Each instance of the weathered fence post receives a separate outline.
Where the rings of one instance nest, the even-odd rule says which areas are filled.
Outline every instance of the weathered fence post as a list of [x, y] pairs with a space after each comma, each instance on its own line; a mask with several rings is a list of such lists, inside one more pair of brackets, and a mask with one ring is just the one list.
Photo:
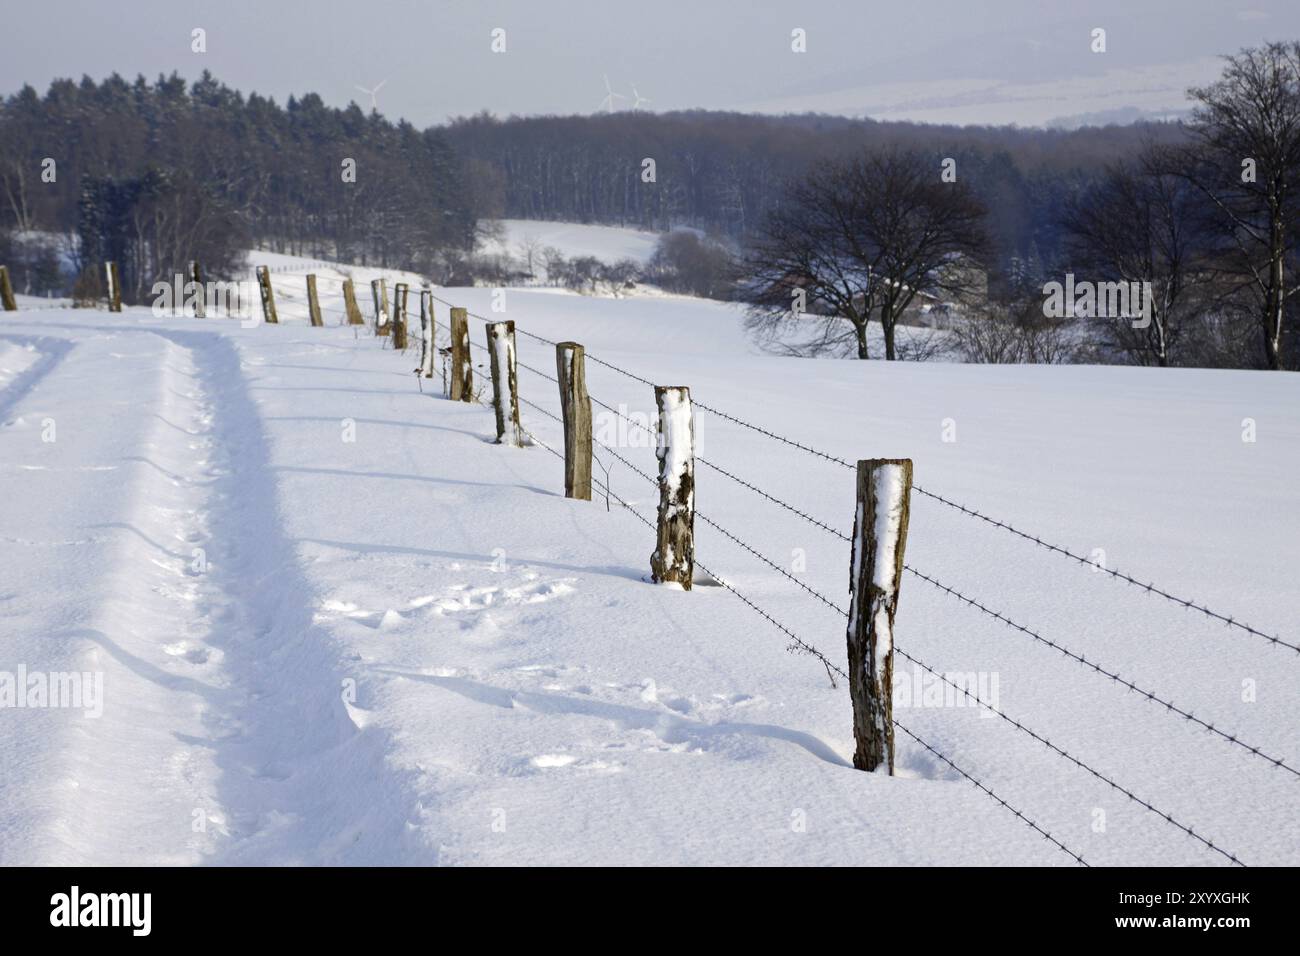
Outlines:
[[4, 311], [17, 311], [17, 306], [11, 283], [7, 266], [0, 264], [0, 305], [2, 305]]
[[309, 317], [311, 326], [316, 327], [322, 327], [324, 323], [322, 319], [317, 287], [317, 278], [315, 274], [307, 274], [306, 279]]
[[582, 345], [572, 342], [561, 342], [556, 345], [557, 375], [559, 386], [565, 442], [565, 496], [591, 501], [592, 426], [591, 405], [585, 382], [585, 351]]
[[356, 300], [354, 283], [350, 277], [343, 281], [343, 295], [348, 325], [364, 325], [365, 322]]
[[377, 278], [371, 284], [375, 315], [375, 333], [379, 336], [389, 336], [390, 329], [388, 319], [388, 299], [386, 286], [384, 278]]
[[693, 534], [694, 512], [694, 425], [689, 388], [655, 386], [655, 396], [658, 409], [658, 425], [656, 455], [659, 463], [659, 492], [656, 548], [651, 557], [652, 580], [656, 583], [673, 582], [688, 591], [692, 588], [694, 559]]
[[271, 281], [270, 272], [268, 266], [258, 266], [257, 271], [263, 316], [265, 322], [271, 324], [278, 324], [278, 320]]
[[452, 361], [452, 374], [450, 386], [450, 399], [456, 401], [473, 402], [472, 362], [471, 360], [467, 310], [463, 308], [451, 308], [450, 314]]
[[423, 378], [433, 378], [433, 358], [436, 346], [436, 339], [432, 298], [431, 292], [426, 289], [421, 291], [420, 298], [421, 350], [420, 373]]
[[404, 351], [407, 347], [407, 311], [409, 287], [407, 283], [399, 283], [395, 286], [392, 321], [392, 327], [393, 349]]
[[518, 403], [515, 328], [513, 320], [487, 324], [486, 329], [493, 389], [498, 444], [506, 442], [507, 432], [510, 436], [508, 443], [517, 447], [523, 445]]
[[118, 313], [122, 312], [122, 299], [118, 264], [114, 261], [105, 264], [105, 268], [107, 283], [107, 295], [108, 311]]
[[894, 731], [892, 709], [894, 647], [893, 630], [909, 521], [912, 463], [910, 459], [859, 460], [857, 467], [857, 504], [853, 536], [850, 581], [851, 600], [847, 634], [849, 674], [855, 744], [854, 767], [872, 772], [884, 763], [892, 776], [894, 771]]
[[206, 290], [203, 282], [200, 264], [196, 259], [189, 263], [189, 280], [192, 285], [192, 300], [194, 304], [194, 318], [206, 318], [205, 304]]

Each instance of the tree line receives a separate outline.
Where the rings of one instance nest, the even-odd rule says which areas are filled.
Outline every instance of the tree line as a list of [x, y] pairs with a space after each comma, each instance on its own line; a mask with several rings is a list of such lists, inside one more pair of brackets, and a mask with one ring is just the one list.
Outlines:
[[[198, 259], [211, 278], [230, 278], [243, 268], [243, 251], [254, 246], [288, 253], [444, 273], [475, 244], [476, 215], [462, 164], [442, 131], [393, 122], [355, 106], [331, 109], [315, 94], [289, 98], [283, 106], [254, 92], [245, 96], [206, 74], [191, 85], [177, 75], [128, 82], [115, 74], [103, 80], [55, 80], [43, 96], [27, 85], [0, 103], [0, 250], [22, 286], [31, 292], [59, 291], [59, 257], [89, 272], [109, 258], [119, 263], [126, 300], [141, 301], [153, 284]], [[59, 248], [30, 240], [32, 232], [77, 239]]]
[[1300, 367], [1300, 336], [1293, 320], [1300, 273], [1300, 42], [1273, 43], [1228, 57], [1217, 82], [1189, 91], [1195, 105], [1189, 120], [1174, 127], [1175, 136], [1147, 137], [1126, 155], [1064, 186], [1043, 218], [1060, 229], [1060, 241], [1050, 258], [1018, 262], [992, 282], [999, 265], [990, 203], [978, 177], [961, 173], [961, 160], [936, 163], [933, 154], [912, 146], [876, 146], [826, 163], [790, 181], [748, 245], [741, 267], [741, 295], [750, 302], [751, 326], [792, 348], [808, 352], [853, 349], [859, 358], [869, 357], [868, 328], [878, 321], [886, 359], [899, 357], [895, 334], [906, 311], [921, 302], [960, 307], [954, 338], [969, 357], [986, 361], [1118, 360], [1151, 365], [1199, 365], [1283, 369]]

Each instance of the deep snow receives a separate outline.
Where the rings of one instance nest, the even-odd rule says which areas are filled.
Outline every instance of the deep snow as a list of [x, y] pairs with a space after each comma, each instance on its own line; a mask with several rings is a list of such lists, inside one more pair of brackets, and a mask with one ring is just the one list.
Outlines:
[[[901, 733], [896, 778], [854, 772], [847, 696], [812, 658], [787, 653], [788, 638], [721, 587], [671, 588], [648, 584], [653, 534], [616, 504], [564, 500], [561, 464], [542, 448], [495, 446], [491, 410], [418, 390], [418, 334], [405, 356], [328, 310], [325, 329], [310, 329], [286, 295], [303, 294], [300, 274], [276, 273], [283, 325], [245, 328], [233, 321], [51, 309], [4, 316], [0, 341], [0, 671], [102, 671], [106, 693], [102, 718], [67, 709], [0, 709], [0, 863], [605, 863], [1072, 864], [1070, 858]], [[613, 300], [509, 290], [499, 313], [487, 288], [434, 291], [438, 296], [519, 326], [520, 396], [559, 414], [555, 387], [523, 365], [554, 375], [554, 351], [521, 333], [584, 343], [589, 353], [663, 384], [691, 386], [700, 455], [847, 535], [853, 525], [853, 472], [719, 419], [702, 402], [841, 457], [913, 457], [917, 483], [1163, 586], [1296, 642], [1300, 388], [1294, 375], [1211, 371], [810, 361], [760, 355], [731, 307], [676, 297]], [[894, 636], [898, 647], [941, 671], [979, 674], [1000, 709], [1252, 865], [1300, 862], [1300, 781], [916, 579], [904, 576]], [[907, 563], [1296, 766], [1300, 657], [1096, 573], [927, 499], [913, 496]], [[1227, 864], [1226, 860], [997, 718], [926, 699], [896, 703], [896, 718], [1092, 864]], [[697, 508], [833, 602], [848, 606], [848, 545], [696, 462]], [[845, 620], [698, 520], [698, 559], [842, 667]], [[590, 394], [653, 427], [653, 390], [588, 360]], [[597, 406], [595, 429], [647, 473], [656, 472], [650, 442]], [[652, 518], [656, 490], [598, 448], [615, 493]], [[523, 422], [540, 441], [561, 448], [558, 424], [524, 405]], [[359, 305], [369, 318], [369, 270], [356, 270]], [[896, 659], [897, 684], [913, 688], [914, 666]], [[321, 282], [327, 308], [338, 307], [337, 284]], [[1255, 419], [1258, 440], [1242, 442], [1244, 418]], [[434, 309], [446, 345], [446, 306]]]

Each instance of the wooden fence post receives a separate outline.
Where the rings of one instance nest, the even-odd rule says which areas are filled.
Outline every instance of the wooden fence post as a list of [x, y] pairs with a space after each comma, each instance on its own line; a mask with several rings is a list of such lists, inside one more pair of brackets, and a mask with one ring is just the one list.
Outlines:
[[343, 281], [343, 295], [348, 325], [364, 325], [365, 323], [356, 299], [354, 283], [350, 277]]
[[386, 286], [384, 278], [372, 280], [372, 296], [374, 301], [375, 321], [375, 335], [380, 336], [387, 336], [390, 332], [390, 327], [388, 319], [388, 299]]
[[393, 349], [404, 351], [407, 347], [407, 311], [409, 287], [407, 283], [399, 283], [395, 285], [392, 322]]
[[306, 279], [309, 317], [311, 326], [316, 327], [322, 327], [324, 323], [322, 319], [317, 287], [317, 278], [315, 274], [307, 274]]
[[278, 320], [269, 268], [265, 266], [258, 266], [257, 272], [264, 322], [271, 324], [278, 324]]
[[585, 351], [582, 345], [572, 342], [561, 342], [556, 345], [557, 370], [565, 438], [565, 496], [572, 498], [591, 501], [592, 426], [591, 405], [585, 382]]
[[4, 311], [17, 311], [17, 306], [13, 291], [7, 266], [0, 264], [0, 305], [2, 305]]
[[651, 557], [652, 580], [656, 583], [675, 582], [688, 591], [692, 588], [694, 559], [693, 534], [694, 512], [694, 427], [692, 406], [688, 387], [655, 386], [655, 396], [658, 409], [658, 425], [656, 455], [659, 463], [659, 498], [656, 548]]
[[206, 318], [205, 304], [206, 292], [202, 277], [200, 263], [196, 260], [189, 262], [189, 280], [192, 284], [194, 308], [194, 318]]
[[117, 262], [107, 262], [105, 266], [107, 285], [107, 293], [108, 311], [118, 313], [122, 312], [122, 300], [119, 269]]
[[434, 321], [433, 305], [431, 291], [426, 289], [421, 291], [420, 298], [420, 317], [422, 346], [421, 350], [420, 371], [422, 377], [431, 379], [433, 375], [433, 358], [436, 347], [436, 327]]
[[884, 763], [892, 776], [894, 771], [894, 731], [892, 707], [894, 648], [894, 623], [909, 521], [913, 465], [910, 459], [859, 460], [857, 467], [857, 504], [852, 544], [850, 579], [851, 602], [847, 632], [849, 675], [855, 745], [854, 768], [872, 772]]
[[456, 401], [473, 402], [472, 365], [467, 310], [463, 308], [450, 309], [451, 320], [452, 376], [450, 386], [450, 399]]
[[509, 434], [508, 444], [518, 447], [523, 446], [523, 438], [519, 415], [515, 333], [514, 321], [508, 320], [489, 324], [486, 328], [494, 401], [498, 444], [505, 443]]

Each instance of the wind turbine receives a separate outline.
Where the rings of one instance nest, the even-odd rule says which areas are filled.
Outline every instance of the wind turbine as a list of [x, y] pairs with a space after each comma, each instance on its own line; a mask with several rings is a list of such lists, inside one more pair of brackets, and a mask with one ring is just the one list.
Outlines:
[[377, 111], [377, 92], [388, 82], [387, 77], [371, 90], [358, 85], [355, 87], [357, 90], [367, 94], [371, 97], [372, 105], [372, 111]]
[[634, 84], [630, 84], [633, 96], [633, 102], [631, 109], [634, 111], [638, 110], [643, 103], [647, 104], [652, 102], [650, 99], [641, 97], [638, 92]]
[[603, 109], [607, 112], [613, 112], [613, 101], [616, 99], [627, 99], [623, 95], [615, 93], [610, 85], [607, 75], [603, 76], [607, 92], [606, 97], [602, 100], [598, 109]]

